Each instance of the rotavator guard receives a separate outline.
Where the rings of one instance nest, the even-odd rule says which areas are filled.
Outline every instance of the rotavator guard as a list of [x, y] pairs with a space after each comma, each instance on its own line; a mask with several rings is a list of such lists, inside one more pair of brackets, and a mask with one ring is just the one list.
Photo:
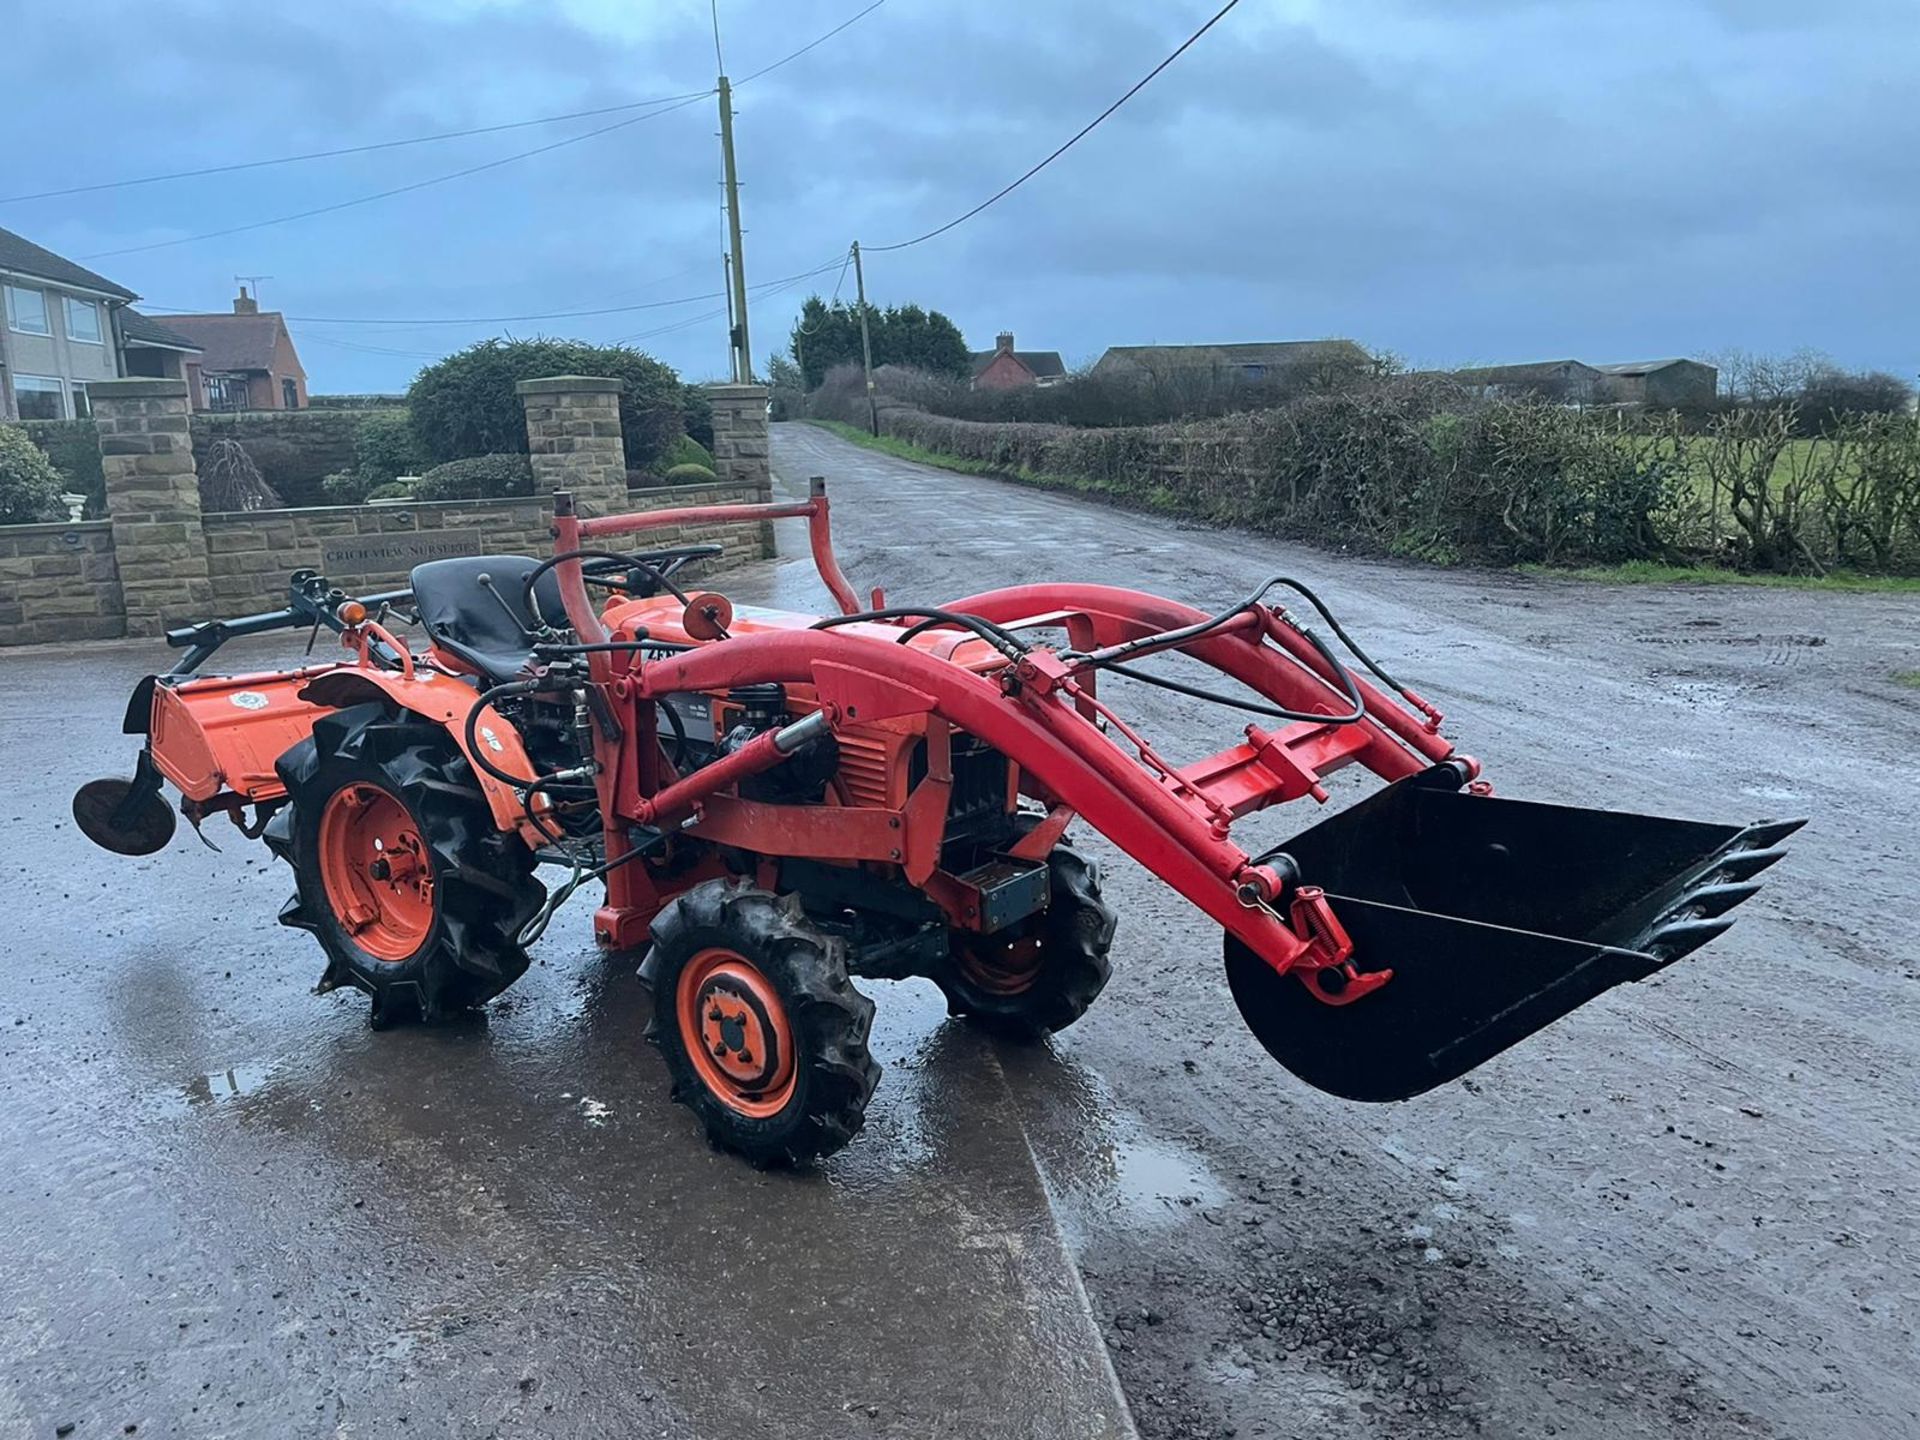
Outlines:
[[1315, 1087], [1358, 1102], [1402, 1100], [1452, 1080], [1615, 985], [1644, 979], [1730, 927], [1727, 912], [1759, 890], [1753, 877], [1782, 857], [1781, 842], [1806, 822], [1794, 820], [1739, 827], [1496, 798], [1455, 788], [1458, 772], [1437, 767], [1389, 786], [1300, 834], [1261, 861], [1321, 889], [1353, 943], [1352, 961], [1361, 972], [1391, 970], [1389, 982], [1344, 1004], [1328, 1004], [1307, 991], [1326, 971], [1307, 980], [1279, 973], [1229, 933], [1224, 954], [1230, 987], [1249, 1027], [1278, 1062]]

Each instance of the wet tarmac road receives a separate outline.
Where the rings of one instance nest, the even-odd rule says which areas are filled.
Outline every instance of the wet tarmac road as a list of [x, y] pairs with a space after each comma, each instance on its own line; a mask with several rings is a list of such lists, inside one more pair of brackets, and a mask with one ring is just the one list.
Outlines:
[[[1143, 1434], [1150, 1436], [1663, 1435], [1874, 1437], [1920, 1434], [1920, 1231], [1910, 1204], [1920, 1180], [1920, 695], [1891, 676], [1920, 668], [1920, 598], [1719, 587], [1612, 587], [1362, 561], [907, 464], [791, 424], [775, 428], [777, 465], [790, 482], [832, 476], [842, 563], [857, 587], [930, 602], [1043, 576], [1129, 584], [1205, 605], [1243, 595], [1276, 570], [1305, 579], [1377, 657], [1449, 713], [1448, 730], [1510, 796], [1723, 820], [1813, 817], [1728, 935], [1654, 981], [1617, 990], [1459, 1082], [1400, 1106], [1352, 1106], [1304, 1088], [1276, 1069], [1240, 1025], [1224, 986], [1215, 927], [1126, 859], [1096, 840], [1120, 920], [1113, 983], [1087, 1018], [1048, 1049], [1003, 1057]], [[1226, 743], [1239, 718], [1164, 692], [1115, 685], [1109, 695], [1184, 760]], [[1248, 821], [1247, 849], [1277, 843], [1315, 817], [1296, 805]], [[1369, 782], [1337, 776], [1336, 804]]]
[[[659, 1059], [641, 1040], [648, 1004], [631, 967], [595, 955], [585, 901], [564, 910], [535, 952], [537, 965], [482, 1018], [445, 1030], [370, 1031], [359, 995], [309, 996], [320, 962], [308, 937], [273, 923], [290, 887], [284, 867], [218, 821], [213, 855], [185, 828], [164, 853], [131, 861], [93, 850], [66, 817], [78, 781], [122, 768], [133, 751], [117, 730], [126, 692], [155, 662], [153, 646], [0, 654], [0, 770], [8, 782], [0, 876], [7, 930], [0, 973], [0, 1437], [235, 1437], [551, 1436], [1120, 1437], [1132, 1434], [991, 1045], [946, 1019], [931, 985], [883, 986], [873, 1047], [887, 1074], [862, 1141], [811, 1175], [763, 1173], [709, 1150], [688, 1113], [668, 1103]], [[230, 649], [250, 669], [277, 658], [268, 641]]]
[[[448, 1032], [368, 1032], [358, 997], [304, 995], [319, 966], [308, 938], [271, 923], [290, 884], [262, 849], [233, 840], [219, 857], [184, 839], [148, 862], [99, 855], [65, 821], [73, 784], [115, 770], [124, 690], [152, 661], [146, 648], [0, 655], [0, 770], [8, 779], [0, 879], [12, 932], [0, 993], [0, 1434], [281, 1435], [512, 1434], [1081, 1435], [1119, 1428], [1058, 1240], [1062, 1228], [1144, 1435], [1896, 1435], [1920, 1429], [1914, 1338], [1920, 1251], [1907, 1201], [1920, 1180], [1914, 786], [1920, 714], [1889, 673], [1918, 666], [1912, 598], [1596, 588], [1365, 563], [902, 464], [801, 426], [779, 426], [774, 453], [785, 485], [831, 476], [842, 562], [857, 586], [930, 601], [1046, 574], [1132, 584], [1202, 603], [1242, 594], [1277, 568], [1313, 583], [1375, 652], [1435, 700], [1508, 794], [1718, 818], [1816, 817], [1730, 936], [1660, 980], [1611, 996], [1456, 1085], [1400, 1107], [1356, 1108], [1300, 1088], [1238, 1026], [1220, 971], [1218, 931], [1097, 839], [1122, 921], [1108, 996], [1052, 1047], [1002, 1050], [943, 1020], [927, 986], [876, 987], [883, 1077], [866, 1134], [813, 1178], [758, 1174], [707, 1150], [638, 1039], [647, 1004], [631, 974], [592, 955], [583, 903], [558, 917], [532, 971], [480, 1022]], [[1161, 692], [1127, 692], [1130, 714], [1192, 756], [1234, 732], [1233, 717]], [[820, 599], [802, 544], [783, 535], [786, 559], [728, 580], [737, 599], [812, 608]], [[1280, 811], [1249, 839], [1280, 840], [1307, 819]]]

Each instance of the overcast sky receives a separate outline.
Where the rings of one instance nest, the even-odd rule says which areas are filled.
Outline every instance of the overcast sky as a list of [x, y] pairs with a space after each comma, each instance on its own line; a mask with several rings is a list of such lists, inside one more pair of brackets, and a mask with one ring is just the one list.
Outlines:
[[[1080, 364], [1110, 345], [1349, 336], [1420, 365], [1820, 348], [1851, 366], [1920, 371], [1920, 6], [1904, 0], [1247, 0], [1119, 114], [1027, 186], [962, 228], [867, 266], [870, 299], [942, 308], [980, 349], [1002, 328]], [[226, 309], [236, 274], [264, 274], [263, 301], [295, 317], [465, 318], [683, 301], [619, 314], [496, 325], [348, 325], [293, 321], [314, 391], [400, 390], [423, 361], [492, 332], [633, 340], [696, 379], [726, 371], [719, 291], [724, 233], [714, 103], [708, 98], [527, 159], [329, 215], [157, 248], [138, 249], [400, 187], [609, 126], [641, 111], [208, 178], [0, 205], [0, 224], [110, 276], [158, 307]], [[319, 6], [0, 0], [8, 132], [0, 196], [597, 108], [710, 88], [716, 67], [706, 0], [334, 0]], [[985, 198], [1084, 124], [1218, 7], [1214, 0], [890, 0], [870, 16], [735, 96], [750, 283], [760, 285], [929, 230]], [[719, 0], [728, 72], [745, 77], [854, 15], [868, 0]], [[799, 301], [832, 273], [753, 301], [756, 360], [784, 344]]]

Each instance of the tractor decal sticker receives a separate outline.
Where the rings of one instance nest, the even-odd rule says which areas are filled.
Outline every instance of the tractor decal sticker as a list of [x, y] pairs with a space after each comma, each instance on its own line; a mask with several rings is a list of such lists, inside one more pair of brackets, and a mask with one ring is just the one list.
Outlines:
[[230, 703], [237, 707], [247, 710], [258, 710], [266, 708], [270, 702], [266, 695], [257, 691], [245, 690], [236, 692], [230, 696]]
[[491, 728], [483, 726], [479, 728], [479, 733], [490, 749], [496, 753], [503, 753], [504, 747], [497, 735]]

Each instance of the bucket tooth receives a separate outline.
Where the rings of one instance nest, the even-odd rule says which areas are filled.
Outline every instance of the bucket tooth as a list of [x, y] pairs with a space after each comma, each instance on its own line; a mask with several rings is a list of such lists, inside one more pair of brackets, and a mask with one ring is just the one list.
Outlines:
[[1721, 916], [1712, 918], [1678, 919], [1660, 925], [1641, 948], [1668, 964], [1683, 957], [1731, 928], [1733, 921], [1727, 917]]
[[1720, 857], [1717, 863], [1716, 874], [1732, 880], [1744, 880], [1760, 873], [1785, 857], [1786, 853], [1784, 847], [1776, 847], [1732, 851]]
[[1737, 842], [1742, 848], [1765, 849], [1775, 846], [1807, 824], [1805, 817], [1783, 821], [1761, 822], [1751, 825], [1742, 833]]
[[1713, 883], [1701, 885], [1690, 892], [1683, 901], [1683, 907], [1701, 917], [1717, 917], [1754, 896], [1763, 887], [1757, 882], [1748, 881], [1740, 883]]

